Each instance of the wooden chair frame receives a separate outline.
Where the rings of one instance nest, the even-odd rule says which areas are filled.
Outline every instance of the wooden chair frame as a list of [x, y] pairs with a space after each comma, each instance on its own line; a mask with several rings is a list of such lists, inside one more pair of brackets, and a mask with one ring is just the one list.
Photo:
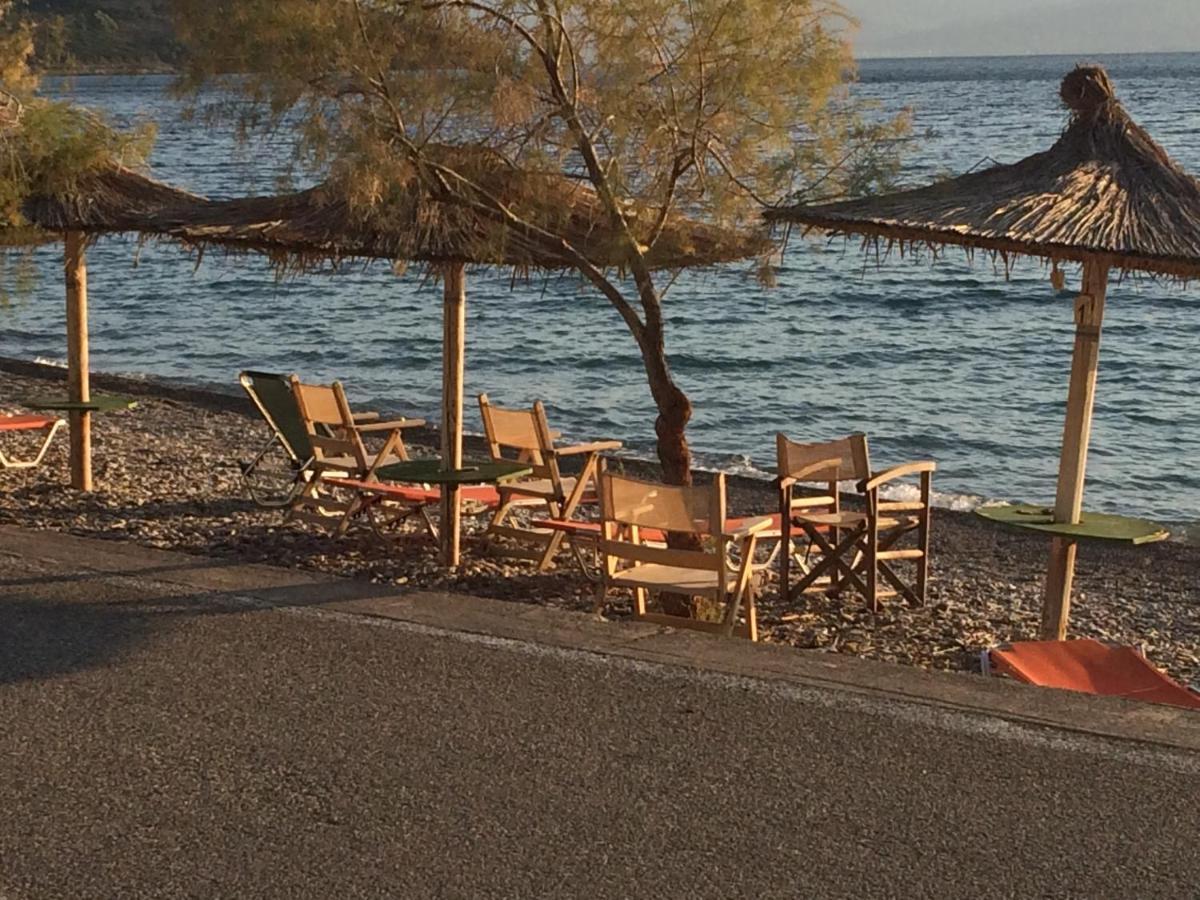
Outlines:
[[28, 435], [35, 432], [41, 435], [40, 444], [32, 457], [19, 458], [5, 453], [0, 448], [0, 470], [13, 470], [34, 468], [41, 463], [56, 434], [67, 423], [61, 418], [42, 416], [23, 416], [0, 416], [0, 434], [13, 434]]
[[[927, 594], [933, 461], [911, 462], [877, 474], [871, 472], [867, 436], [857, 433], [836, 441], [813, 444], [797, 444], [782, 434], [777, 434], [778, 480], [783, 537], [780, 570], [781, 595], [786, 600], [795, 594], [815, 589], [835, 593], [851, 585], [865, 597], [872, 611], [878, 611], [880, 598], [901, 595], [912, 605], [924, 605]], [[798, 584], [791, 584], [792, 549], [798, 525], [809, 549], [818, 551], [820, 559], [812, 568], [805, 566]], [[920, 478], [919, 501], [888, 501], [880, 498], [881, 487], [913, 475]], [[847, 511], [841, 508], [839, 481], [853, 480], [862, 499], [863, 512]], [[827, 489], [820, 497], [794, 496], [796, 485], [819, 483]], [[913, 585], [906, 583], [894, 568], [897, 561], [912, 561], [915, 566]], [[896, 544], [915, 531], [916, 547], [899, 549]]]
[[[682, 487], [638, 480], [605, 472], [602, 466], [598, 476], [601, 512], [603, 576], [598, 588], [595, 612], [600, 613], [612, 588], [631, 588], [634, 593], [634, 619], [724, 635], [738, 635], [758, 640], [753, 557], [758, 534], [772, 524], [769, 518], [754, 519], [736, 530], [727, 530], [725, 477], [719, 473], [711, 485]], [[648, 595], [666, 593], [712, 598], [724, 611], [721, 622], [709, 622], [647, 610]], [[701, 551], [670, 548], [643, 540], [642, 530], [692, 535], [708, 540], [709, 547]], [[740, 564], [731, 563], [729, 547], [738, 544]], [[744, 624], [738, 625], [739, 609], [744, 617]]]
[[[622, 442], [613, 440], [559, 447], [554, 443], [558, 435], [549, 428], [543, 402], [537, 401], [529, 409], [508, 409], [495, 406], [484, 392], [477, 397], [491, 459], [498, 461], [513, 459], [506, 451], [532, 467], [529, 478], [499, 485], [500, 503], [493, 513], [486, 532], [493, 541], [510, 540], [518, 546], [502, 548], [507, 555], [534, 561], [540, 572], [549, 569], [563, 540], [568, 540], [575, 547], [574, 538], [568, 530], [517, 525], [514, 520], [515, 511], [522, 508], [544, 506], [551, 521], [571, 521], [596, 479], [601, 453], [622, 448]], [[578, 476], [564, 478], [560, 469], [560, 459], [584, 456]]]
[[[345, 534], [353, 519], [381, 501], [379, 496], [346, 484], [345, 482], [374, 482], [377, 468], [389, 462], [409, 459], [402, 435], [403, 430], [425, 425], [422, 419], [403, 419], [391, 421], [360, 421], [352, 412], [342, 385], [338, 380], [327, 386], [304, 384], [294, 374], [290, 379], [298, 407], [312, 446], [313, 456], [309, 469], [310, 475], [289, 508], [288, 518], [312, 522], [330, 530], [336, 535]], [[415, 512], [426, 513], [424, 501], [397, 505], [400, 517], [405, 518]], [[368, 435], [382, 435], [385, 441], [379, 451], [373, 454], [366, 447], [364, 439]], [[335, 490], [348, 494], [349, 499], [340, 499], [333, 494]]]

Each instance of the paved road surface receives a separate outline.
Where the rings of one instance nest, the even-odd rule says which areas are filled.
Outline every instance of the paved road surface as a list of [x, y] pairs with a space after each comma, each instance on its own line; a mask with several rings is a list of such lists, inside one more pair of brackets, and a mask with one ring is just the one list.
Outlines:
[[88, 575], [6, 556], [0, 549], [0, 898], [119, 897], [640, 897], [1195, 897], [1200, 890], [1200, 761], [1196, 756], [930, 713], [899, 704], [891, 711], [829, 692], [798, 692], [717, 675], [702, 677], [632, 662], [447, 635], [316, 609], [254, 609], [228, 595], [207, 595], [140, 577]]

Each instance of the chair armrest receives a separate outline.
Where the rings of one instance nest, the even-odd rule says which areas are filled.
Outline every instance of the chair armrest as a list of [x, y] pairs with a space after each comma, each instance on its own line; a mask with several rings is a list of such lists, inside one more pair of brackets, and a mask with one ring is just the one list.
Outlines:
[[936, 470], [936, 463], [932, 461], [920, 461], [907, 463], [894, 467], [876, 475], [869, 479], [865, 479], [859, 483], [858, 488], [860, 492], [865, 493], [872, 491], [884, 484], [894, 480], [916, 474], [931, 473]]
[[556, 456], [565, 456], [619, 449], [623, 447], [623, 442], [615, 440], [600, 441], [560, 448], [555, 448], [554, 452]]
[[427, 422], [423, 419], [405, 419], [382, 422], [373, 422], [369, 424], [356, 425], [356, 430], [362, 433], [368, 433], [418, 427], [424, 426]]
[[373, 411], [353, 412], [353, 418], [356, 423], [363, 422], [374, 421], [380, 419], [380, 413]]
[[789, 486], [798, 483], [812, 481], [829, 481], [837, 478], [842, 462], [842, 458], [828, 458], [810, 464], [790, 473], [786, 476], [779, 479], [780, 487]]
[[746, 522], [737, 528], [724, 533], [722, 536], [728, 539], [739, 540], [768, 528], [774, 523], [771, 517], [760, 517]]

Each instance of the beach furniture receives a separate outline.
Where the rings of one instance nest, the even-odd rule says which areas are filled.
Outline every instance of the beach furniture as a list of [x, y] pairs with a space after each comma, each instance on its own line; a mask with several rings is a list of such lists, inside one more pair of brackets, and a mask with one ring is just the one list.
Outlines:
[[[402, 434], [405, 429], [423, 426], [425, 420], [415, 419], [361, 421], [355, 418], [340, 382], [324, 385], [305, 384], [293, 375], [290, 379], [293, 395], [313, 453], [304, 484], [289, 506], [288, 518], [312, 522], [340, 534], [344, 533], [353, 519], [375, 503], [377, 496], [362, 490], [361, 484], [376, 482], [375, 472], [384, 463], [409, 459]], [[425, 500], [417, 499], [410, 503], [398, 502], [396, 512], [404, 519], [413, 512], [424, 511]], [[364, 440], [369, 436], [383, 437], [383, 446], [376, 452], [369, 451]]]
[[[265, 508], [282, 508], [288, 506], [303, 488], [309, 476], [314, 452], [292, 388], [292, 375], [247, 370], [239, 373], [238, 381], [268, 427], [271, 436], [250, 461], [239, 463], [248, 492], [255, 503]], [[286, 456], [291, 476], [282, 487], [264, 468], [272, 453], [280, 451]], [[367, 423], [378, 419], [380, 414], [373, 412], [357, 412], [352, 415], [357, 423]], [[326, 436], [333, 436], [328, 429], [323, 429]]]
[[1148, 661], [1140, 649], [1128, 646], [1114, 646], [1090, 639], [1018, 642], [982, 652], [981, 659], [984, 674], [1002, 673], [1027, 684], [1196, 709], [1200, 709], [1200, 695], [1176, 682]]
[[38, 415], [13, 415], [0, 415], [0, 436], [16, 439], [22, 443], [26, 443], [25, 439], [31, 439], [35, 448], [31, 456], [12, 456], [12, 449], [6, 454], [0, 445], [0, 470], [33, 468], [41, 462], [55, 435], [66, 423], [62, 418]]
[[[601, 610], [613, 588], [628, 588], [634, 591], [634, 617], [641, 620], [713, 633], [758, 638], [755, 602], [755, 579], [752, 562], [759, 533], [772, 525], [770, 517], [751, 520], [736, 530], [727, 530], [725, 476], [719, 472], [711, 484], [700, 486], [675, 486], [630, 478], [601, 471], [598, 476], [602, 531], [600, 545], [604, 568], [597, 595], [596, 612]], [[721, 621], [713, 622], [648, 610], [648, 598], [666, 593], [711, 599], [722, 612]], [[651, 531], [656, 539], [673, 532], [697, 537], [703, 549], [675, 549], [649, 539]], [[736, 545], [739, 564], [732, 563], [729, 545]]]
[[[776, 436], [782, 551], [779, 555], [781, 593], [784, 599], [812, 589], [837, 592], [851, 585], [863, 595], [872, 611], [878, 611], [880, 599], [901, 595], [912, 605], [923, 605], [927, 595], [932, 479], [936, 466], [932, 461], [910, 462], [879, 473], [872, 471], [867, 436], [858, 432], [838, 440], [819, 443], [797, 443], [781, 433]], [[890, 501], [881, 497], [881, 489], [903, 483], [909, 479], [918, 479], [914, 497]], [[838, 483], [852, 481], [858, 493], [861, 509], [848, 510], [842, 507]], [[797, 486], [817, 484], [823, 490], [814, 496], [796, 495]], [[910, 578], [902, 578], [899, 563], [912, 564]], [[792, 564], [800, 566], [801, 578], [792, 585]]]
[[[511, 409], [495, 406], [484, 393], [478, 398], [487, 444], [493, 461], [502, 462], [513, 459], [530, 464], [529, 478], [499, 484], [500, 501], [491, 518], [487, 531], [489, 538], [508, 555], [535, 561], [540, 571], [549, 568], [562, 541], [569, 540], [578, 557], [578, 550], [568, 530], [523, 523], [518, 518], [518, 511], [532, 507], [542, 509], [548, 520], [570, 522], [594, 485], [600, 453], [621, 448], [622, 442], [612, 440], [560, 447], [555, 442], [558, 435], [549, 428], [543, 404], [538, 400], [531, 408]], [[581, 468], [577, 475], [565, 478], [560, 471], [560, 460], [570, 457], [581, 457]]]

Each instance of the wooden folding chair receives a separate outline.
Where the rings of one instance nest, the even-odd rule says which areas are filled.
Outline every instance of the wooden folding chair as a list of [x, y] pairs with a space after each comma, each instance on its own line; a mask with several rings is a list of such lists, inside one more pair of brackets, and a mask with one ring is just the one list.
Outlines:
[[[851, 585], [865, 597], [872, 611], [878, 611], [880, 598], [901, 595], [912, 605], [924, 605], [927, 592], [933, 462], [911, 462], [877, 474], [872, 473], [866, 435], [856, 434], [831, 442], [799, 444], [778, 433], [777, 445], [783, 551], [780, 555], [780, 581], [783, 598], [814, 589], [835, 593]], [[911, 476], [920, 476], [918, 500], [881, 500], [880, 488]], [[863, 510], [844, 510], [841, 505], [839, 481], [853, 481], [862, 500]], [[826, 490], [817, 496], [795, 496], [796, 485], [820, 483]], [[915, 565], [911, 584], [900, 577], [895, 564], [904, 560]], [[791, 580], [792, 563], [801, 562], [802, 576], [793, 587]], [[797, 528], [803, 540], [804, 558], [800, 558], [796, 548]], [[910, 535], [915, 537], [915, 546], [898, 546]], [[891, 587], [880, 587], [881, 579]]]
[[12, 451], [7, 456], [0, 447], [0, 470], [11, 469], [26, 469], [36, 467], [43, 459], [56, 433], [66, 424], [61, 418], [38, 415], [0, 415], [0, 434], [7, 436], [33, 437], [37, 442], [32, 456], [18, 457], [11, 455]]
[[[327, 386], [304, 384], [294, 374], [290, 380], [298, 408], [312, 448], [311, 475], [289, 508], [288, 518], [315, 522], [339, 535], [344, 533], [353, 519], [378, 501], [378, 497], [356, 488], [354, 482], [374, 483], [376, 470], [387, 463], [409, 459], [401, 431], [426, 424], [420, 419], [404, 419], [392, 421], [357, 421], [351, 410], [342, 385], [338, 380]], [[405, 517], [416, 511], [425, 512], [425, 501], [415, 500], [408, 504], [400, 504], [400, 516]], [[384, 442], [378, 452], [372, 453], [365, 447], [364, 436], [383, 436]], [[334, 490], [348, 495], [348, 499], [339, 499]]]
[[[603, 577], [598, 590], [596, 612], [601, 610], [611, 588], [631, 588], [634, 592], [634, 616], [639, 620], [758, 640], [753, 562], [757, 534], [771, 526], [771, 518], [754, 519], [736, 530], [726, 531], [726, 495], [724, 474], [718, 474], [712, 484], [704, 486], [673, 486], [601, 472], [599, 478], [602, 535]], [[709, 622], [647, 610], [647, 597], [664, 593], [709, 598], [724, 610], [721, 622]], [[648, 542], [644, 535], [652, 530], [656, 535], [672, 532], [700, 536], [704, 550], [675, 549]], [[739, 563], [735, 566], [728, 551], [731, 544], [737, 544]], [[744, 622], [739, 625], [739, 610]]]
[[[569, 531], [520, 524], [515, 517], [519, 508], [544, 507], [550, 520], [571, 521], [588, 490], [594, 485], [600, 453], [621, 448], [622, 442], [612, 440], [562, 447], [555, 446], [556, 434], [549, 429], [543, 404], [538, 400], [530, 409], [506, 409], [493, 405], [485, 393], [478, 397], [489, 452], [494, 460], [516, 459], [529, 464], [533, 471], [529, 478], [499, 485], [501, 501], [490, 521], [486, 534], [499, 545], [508, 541], [517, 546], [503, 546], [503, 551], [509, 555], [536, 561], [540, 571], [549, 568], [562, 541], [571, 538]], [[559, 460], [572, 456], [583, 456], [582, 468], [576, 477], [562, 477]]]

